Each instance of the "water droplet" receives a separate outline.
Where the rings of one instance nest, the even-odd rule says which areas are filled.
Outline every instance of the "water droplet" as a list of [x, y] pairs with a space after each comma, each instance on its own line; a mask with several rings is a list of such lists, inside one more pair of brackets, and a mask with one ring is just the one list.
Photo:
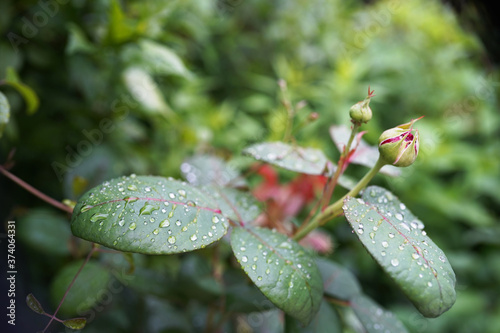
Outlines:
[[174, 244], [176, 240], [175, 237], [176, 236], [170, 236], [169, 238], [168, 236], [167, 242], [171, 243], [169, 244]]
[[197, 235], [195, 234], [193, 234], [190, 238], [191, 241], [196, 241], [197, 239]]
[[173, 199], [175, 198], [175, 194], [171, 192], [170, 191], [169, 196], [172, 200]]
[[401, 203], [400, 202], [400, 206], [399, 204], [401, 210], [405, 210], [406, 208], [405, 204]]
[[195, 207], [196, 205], [196, 203], [194, 201], [190, 200], [186, 202], [187, 206], [191, 207]]
[[132, 184], [130, 185], [128, 185], [127, 188], [128, 190], [133, 191], [137, 191], [138, 189], [136, 185]]
[[214, 215], [212, 219], [213, 224], [214, 223], [217, 223], [221, 220], [218, 218], [219, 217]]
[[185, 226], [180, 230], [183, 232], [187, 231], [187, 226]]
[[81, 207], [80, 212], [82, 213], [87, 211], [91, 209], [92, 208], [94, 207], [91, 205], [85, 205]]
[[392, 259], [391, 261], [391, 265], [395, 267], [399, 265], [399, 260], [397, 259]]
[[92, 215], [90, 219], [91, 222], [96, 222], [104, 220], [109, 216], [109, 214], [101, 213], [97, 213], [93, 215]]
[[289, 283], [289, 287], [292, 288], [293, 288], [294, 284], [293, 285], [293, 281], [290, 281]]
[[140, 210], [139, 216], [146, 215], [151, 215], [151, 214], [153, 211], [158, 209], [158, 207], [156, 207], [150, 204], [146, 203]]
[[150, 192], [151, 191], [151, 187], [148, 186], [144, 188], [145, 192]]
[[124, 200], [128, 203], [126, 204], [131, 203], [138, 201], [138, 198], [137, 197], [133, 197], [127, 196], [129, 197], [125, 197]]
[[265, 272], [266, 274], [270, 274], [270, 270], [268, 267]]
[[446, 259], [442, 254], [440, 257], [439, 255], [439, 260], [444, 263], [445, 261], [446, 263]]
[[248, 261], [248, 257], [246, 256], [242, 256], [241, 261], [243, 262], [247, 262]]
[[372, 197], [375, 197], [377, 195], [376, 191], [372, 189], [370, 192], [370, 196]]
[[418, 255], [418, 253], [412, 253], [412, 258], [416, 260], [417, 259], [421, 256]]
[[405, 223], [399, 223], [400, 226], [404, 229], [408, 231], [411, 231], [410, 227]]
[[178, 220], [174, 223], [178, 226], [182, 226], [180, 225], [182, 224], [180, 220]]
[[292, 248], [292, 245], [288, 242], [284, 241], [286, 242], [283, 242], [278, 246], [279, 248], [290, 249]]
[[428, 287], [432, 287], [432, 283], [430, 282], [427, 283]]
[[394, 238], [395, 237], [394, 233], [390, 233], [388, 234], [389, 238]]
[[167, 219], [166, 219], [162, 221], [161, 222], [159, 225], [160, 229], [161, 228], [169, 227], [170, 225], [170, 221]]
[[186, 191], [182, 189], [179, 189], [177, 192], [180, 194], [178, 195], [185, 197], [186, 195]]
[[375, 233], [374, 232], [370, 232], [369, 235], [372, 240], [375, 236]]
[[123, 226], [125, 222], [125, 221], [126, 220], [123, 219], [119, 220], [118, 224], [119, 226]]
[[124, 188], [123, 187], [119, 187], [118, 190], [118, 191], [123, 192], [124, 190]]
[[129, 227], [129, 230], [133, 230], [132, 231], [136, 229], [137, 226], [135, 222], [132, 222]]
[[385, 251], [381, 251], [381, 256], [386, 256], [386, 252]]
[[240, 246], [240, 251], [244, 252], [245, 250], [246, 252], [246, 247], [242, 246], [241, 248]]
[[410, 223], [411, 228], [416, 229], [418, 228], [418, 224], [414, 221]]
[[364, 230], [363, 229], [359, 229], [356, 231], [360, 234], [363, 234]]
[[422, 230], [424, 231], [421, 232], [422, 236], [426, 236], [427, 235], [426, 231]]
[[384, 248], [387, 248], [389, 246], [388, 242], [384, 241], [381, 243]]
[[154, 235], [158, 235], [159, 231], [159, 229], [155, 229], [153, 232]]
[[263, 280], [262, 279], [262, 276], [258, 276], [257, 279], [259, 281]]
[[254, 263], [251, 267], [252, 270], [256, 270], [257, 267]]
[[403, 215], [399, 213], [396, 213], [395, 216], [395, 218], [401, 221], [403, 220]]

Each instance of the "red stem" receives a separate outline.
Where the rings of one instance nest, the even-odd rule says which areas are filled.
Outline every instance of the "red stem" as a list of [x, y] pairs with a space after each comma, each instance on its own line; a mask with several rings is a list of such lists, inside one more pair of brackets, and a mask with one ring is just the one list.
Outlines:
[[26, 190], [39, 198], [55, 207], [60, 209], [70, 214], [73, 214], [73, 209], [54, 199], [41, 192], [18, 177], [11, 173], [0, 164], [0, 172], [8, 178]]

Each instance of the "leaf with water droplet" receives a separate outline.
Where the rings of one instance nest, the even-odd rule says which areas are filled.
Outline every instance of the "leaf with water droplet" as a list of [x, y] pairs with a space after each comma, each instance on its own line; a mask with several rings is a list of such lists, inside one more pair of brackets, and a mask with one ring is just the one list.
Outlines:
[[258, 160], [266, 162], [289, 170], [306, 174], [319, 175], [328, 174], [327, 164], [333, 167], [333, 163], [329, 161], [322, 151], [317, 149], [300, 147], [291, 145], [281, 142], [267, 142], [265, 143], [258, 143], [246, 148], [243, 152], [244, 154], [249, 155]]
[[73, 319], [68, 319], [63, 321], [62, 323], [67, 327], [74, 330], [80, 330], [82, 329], [86, 326], [87, 320], [86, 318], [71, 318]]
[[[213, 199], [217, 201], [219, 207], [223, 215], [232, 220], [241, 224], [245, 224], [254, 221], [261, 212], [258, 201], [256, 199], [251, 193], [232, 188], [218, 188], [211, 186], [201, 189], [208, 195], [209, 193], [216, 194]], [[212, 222], [216, 223], [219, 221], [214, 221]]]
[[[249, 228], [235, 227], [231, 234], [231, 245], [234, 253], [245, 272], [266, 297], [278, 307], [304, 324], [308, 324], [313, 319], [319, 308], [323, 293], [321, 277], [313, 257], [297, 243], [280, 233], [263, 228]], [[279, 246], [285, 243], [290, 246]]]
[[[204, 192], [190, 185], [180, 181], [152, 176], [119, 177], [106, 182], [106, 186], [98, 186], [85, 193], [80, 199], [74, 209], [71, 224], [72, 231], [75, 236], [122, 251], [149, 254], [165, 254], [185, 252], [202, 248], [218, 240], [227, 232], [228, 224], [227, 218], [222, 215], [217, 202]], [[132, 191], [126, 190], [131, 188], [135, 189]], [[217, 223], [212, 222], [217, 219]]]
[[183, 176], [189, 183], [196, 186], [215, 185], [223, 187], [227, 186], [231, 183], [232, 186], [242, 186], [246, 184], [242, 178], [238, 178], [240, 173], [233, 167], [217, 156], [207, 155], [196, 155], [187, 159], [182, 163], [180, 168]]
[[[371, 168], [374, 166], [377, 161], [379, 156], [378, 147], [374, 146], [371, 146], [362, 139], [361, 139], [354, 154], [349, 159], [350, 163], [362, 165]], [[335, 125], [330, 127], [330, 134], [339, 151], [342, 152], [348, 141], [351, 134], [351, 130], [348, 126], [342, 125]], [[381, 169], [381, 173], [395, 177], [400, 175], [401, 171], [397, 167], [390, 165], [386, 165]], [[356, 139], [351, 149], [357, 144]]]
[[378, 333], [382, 332], [401, 333], [407, 333], [408, 331], [397, 317], [392, 312], [385, 310], [372, 300], [364, 295], [359, 295], [350, 300], [350, 305], [356, 315], [365, 329], [367, 333]]
[[350, 271], [338, 264], [332, 261], [321, 258], [316, 260], [317, 265], [322, 277], [323, 283], [324, 293], [337, 299], [348, 300], [361, 293], [361, 288], [357, 279]]
[[372, 230], [376, 226], [375, 236], [371, 237], [366, 233], [355, 232], [367, 250], [400, 287], [421, 313], [427, 317], [436, 317], [446, 311], [454, 304], [456, 297], [455, 286], [456, 280], [454, 272], [444, 253], [425, 233], [423, 223], [419, 220], [390, 192], [380, 187], [370, 186], [364, 192], [362, 198], [365, 202], [364, 204], [353, 198], [347, 198], [344, 202], [344, 212], [347, 219], [355, 231], [360, 230], [358, 225], [363, 224], [365, 228]]

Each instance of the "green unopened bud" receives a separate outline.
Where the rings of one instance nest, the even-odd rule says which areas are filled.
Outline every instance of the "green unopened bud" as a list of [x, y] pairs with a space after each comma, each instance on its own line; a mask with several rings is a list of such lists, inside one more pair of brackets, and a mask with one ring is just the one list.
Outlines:
[[379, 138], [379, 147], [380, 157], [388, 164], [400, 167], [405, 167], [413, 164], [417, 157], [419, 149], [419, 135], [418, 130], [413, 129], [413, 124], [422, 117], [418, 118], [411, 121], [411, 122], [403, 124], [391, 129], [384, 131]]
[[372, 111], [369, 104], [371, 97], [376, 96], [372, 94], [375, 91], [370, 91], [370, 88], [368, 88], [368, 95], [364, 100], [357, 103], [353, 105], [350, 109], [349, 114], [352, 122], [361, 125], [361, 123], [366, 123], [371, 120], [372, 116]]

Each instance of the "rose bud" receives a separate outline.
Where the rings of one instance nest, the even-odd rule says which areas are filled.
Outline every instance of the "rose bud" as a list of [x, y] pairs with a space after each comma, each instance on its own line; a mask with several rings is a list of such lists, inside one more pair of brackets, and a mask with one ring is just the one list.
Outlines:
[[413, 129], [413, 124], [422, 117], [418, 118], [411, 121], [411, 122], [403, 124], [391, 129], [384, 131], [379, 138], [379, 146], [380, 158], [384, 160], [388, 164], [400, 167], [405, 167], [413, 164], [418, 155], [419, 147], [419, 135], [418, 130]]
[[364, 100], [357, 103], [353, 105], [350, 109], [349, 114], [352, 122], [356, 124], [361, 125], [361, 123], [367, 123], [372, 117], [372, 111], [369, 104], [371, 97], [375, 96], [372, 91], [368, 87], [368, 95]]

